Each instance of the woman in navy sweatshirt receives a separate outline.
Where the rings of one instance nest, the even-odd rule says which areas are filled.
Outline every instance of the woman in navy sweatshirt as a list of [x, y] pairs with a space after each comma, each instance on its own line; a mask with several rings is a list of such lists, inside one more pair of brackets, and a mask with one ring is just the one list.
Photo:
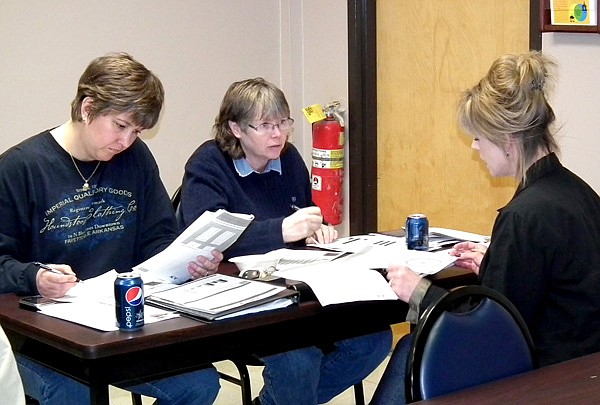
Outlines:
[[[313, 204], [308, 170], [296, 148], [287, 141], [293, 124], [286, 98], [279, 88], [261, 78], [256, 78], [233, 83], [225, 95], [213, 129], [215, 139], [203, 143], [193, 154], [186, 164], [179, 214], [180, 225], [187, 226], [204, 212], [225, 209], [231, 212], [253, 214], [255, 219], [234, 245], [225, 252], [226, 257], [262, 253], [311, 240], [327, 243], [337, 239], [337, 233], [332, 226], [324, 224], [320, 209]], [[265, 365], [263, 376], [265, 384], [256, 402], [263, 404], [314, 404], [326, 402], [348, 388], [361, 381], [378, 366], [388, 353], [391, 345], [391, 331], [382, 332], [332, 343], [329, 349], [310, 347], [262, 358]]]

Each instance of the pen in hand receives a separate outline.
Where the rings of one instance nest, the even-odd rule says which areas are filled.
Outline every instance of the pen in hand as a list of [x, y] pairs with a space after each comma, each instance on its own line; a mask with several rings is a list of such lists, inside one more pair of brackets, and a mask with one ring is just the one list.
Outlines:
[[370, 270], [372, 270], [376, 271], [382, 275], [385, 279], [387, 279], [388, 269], [386, 268], [370, 268]]
[[[51, 267], [46, 264], [39, 262], [33, 262], [33, 264], [43, 269], [51, 272], [55, 274], [62, 275], [72, 275], [64, 273], [58, 269], [54, 268]], [[76, 278], [76, 282], [78, 282], [81, 280], [78, 278]]]
[[[301, 209], [300, 208], [294, 204], [290, 204], [290, 208], [295, 212]], [[330, 225], [323, 217], [322, 224], [325, 225]]]

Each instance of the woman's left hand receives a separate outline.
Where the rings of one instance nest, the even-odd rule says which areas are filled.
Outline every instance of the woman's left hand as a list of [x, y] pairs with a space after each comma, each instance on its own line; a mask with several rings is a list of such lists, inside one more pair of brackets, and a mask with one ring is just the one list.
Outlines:
[[412, 271], [409, 267], [403, 265], [393, 264], [388, 267], [387, 278], [392, 289], [401, 300], [408, 303], [417, 285], [421, 279], [421, 276]]
[[219, 263], [223, 260], [223, 256], [221, 252], [217, 250], [213, 250], [212, 252], [213, 259], [208, 259], [203, 256], [197, 256], [196, 261], [188, 263], [188, 271], [193, 279], [201, 278], [216, 273], [218, 269]]

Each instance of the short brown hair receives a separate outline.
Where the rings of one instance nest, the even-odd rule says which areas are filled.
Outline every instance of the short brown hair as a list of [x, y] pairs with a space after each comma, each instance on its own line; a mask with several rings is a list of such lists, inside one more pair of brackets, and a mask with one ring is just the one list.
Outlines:
[[87, 117], [91, 120], [100, 115], [111, 113], [133, 113], [134, 124], [138, 125], [145, 129], [151, 128], [157, 123], [164, 100], [164, 90], [162, 84], [156, 75], [155, 75], [142, 64], [126, 53], [111, 53], [95, 59], [90, 63], [79, 79], [76, 96], [71, 104], [71, 117], [73, 121], [78, 122], [83, 121], [81, 109], [83, 101], [87, 96], [94, 100]]
[[237, 123], [243, 130], [247, 129], [250, 122], [255, 119], [267, 119], [288, 118], [290, 114], [290, 108], [283, 92], [278, 87], [262, 78], [258, 77], [253, 79], [248, 79], [231, 84], [222, 101], [219, 113], [215, 120], [213, 131], [216, 141], [221, 150], [234, 159], [246, 157], [238, 138], [234, 135], [229, 126], [230, 121]]

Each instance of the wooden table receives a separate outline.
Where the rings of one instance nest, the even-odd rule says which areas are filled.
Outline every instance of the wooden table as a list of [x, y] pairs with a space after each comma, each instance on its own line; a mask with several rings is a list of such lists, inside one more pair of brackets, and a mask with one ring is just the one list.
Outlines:
[[[399, 301], [379, 301], [342, 304], [323, 307], [315, 300], [302, 295], [299, 305], [258, 314], [210, 323], [184, 318], [173, 319], [145, 325], [141, 330], [133, 332], [102, 332], [86, 327], [19, 308], [17, 295], [12, 294], [0, 295], [0, 322], [11, 342], [14, 351], [70, 376], [90, 386], [92, 404], [109, 404], [108, 385], [140, 379], [154, 379], [201, 368], [211, 363], [246, 354], [257, 354], [261, 356], [384, 330], [392, 324], [404, 321], [408, 305]], [[466, 272], [459, 269], [449, 269], [436, 276], [436, 283], [450, 287], [464, 282]], [[224, 264], [219, 270], [226, 275], [237, 272], [232, 264]]]
[[542, 368], [536, 370], [431, 399], [418, 403], [439, 405], [448, 404], [570, 404], [595, 404], [600, 402], [600, 352]]

